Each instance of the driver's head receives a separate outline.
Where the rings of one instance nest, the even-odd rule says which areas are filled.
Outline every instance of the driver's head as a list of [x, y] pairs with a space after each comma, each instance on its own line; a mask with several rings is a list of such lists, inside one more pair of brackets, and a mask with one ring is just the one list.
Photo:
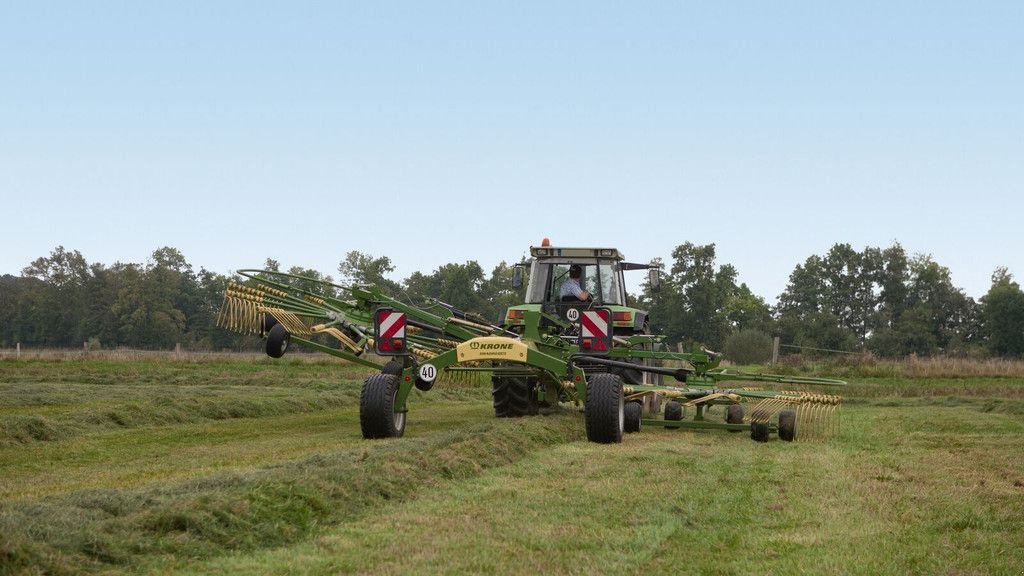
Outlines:
[[569, 277], [575, 279], [579, 279], [582, 274], [582, 267], [577, 264], [572, 264], [569, 269]]

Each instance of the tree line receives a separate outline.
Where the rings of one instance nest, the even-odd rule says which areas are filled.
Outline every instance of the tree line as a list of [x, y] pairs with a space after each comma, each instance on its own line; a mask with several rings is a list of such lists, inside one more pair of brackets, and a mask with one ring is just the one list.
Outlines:
[[[1024, 292], [1005, 267], [995, 270], [989, 292], [977, 301], [952, 284], [950, 271], [926, 255], [909, 255], [898, 243], [886, 248], [867, 247], [858, 252], [848, 244], [836, 244], [824, 255], [812, 255], [795, 267], [775, 307], [738, 280], [738, 272], [733, 265], [716, 263], [715, 244], [697, 245], [687, 242], [673, 249], [670, 262], [655, 261], [663, 276], [657, 291], [645, 282], [630, 304], [650, 311], [652, 332], [666, 335], [669, 343], [722, 349], [736, 356], [752, 346], [766, 354], [772, 335], [778, 335], [788, 351], [833, 350], [870, 353], [884, 357], [945, 355], [1024, 357]], [[253, 349], [254, 339], [216, 328], [216, 317], [227, 283], [243, 279], [192, 267], [177, 248], [159, 247], [146, 263], [89, 264], [79, 251], [58, 246], [47, 256], [36, 259], [17, 276], [0, 275], [0, 347], [13, 347], [15, 343], [35, 347], [124, 347], [164, 350], [179, 344], [191, 350]], [[338, 263], [338, 284], [375, 284], [391, 296], [419, 305], [430, 297], [497, 323], [507, 307], [522, 302], [525, 290], [512, 287], [513, 264], [502, 262], [488, 273], [475, 261], [446, 264], [429, 273], [415, 272], [399, 282], [390, 277], [395, 269], [389, 258], [351, 251]], [[264, 263], [267, 269], [334, 283], [332, 276], [297, 266], [286, 269], [270, 258]], [[309, 283], [304, 287], [335, 296], [335, 288]]]

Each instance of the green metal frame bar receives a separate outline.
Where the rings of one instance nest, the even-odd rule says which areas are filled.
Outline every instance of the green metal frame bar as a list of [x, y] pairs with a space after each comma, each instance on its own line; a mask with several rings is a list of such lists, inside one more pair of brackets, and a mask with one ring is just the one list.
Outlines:
[[339, 349], [332, 348], [303, 338], [292, 335], [289, 340], [298, 343], [305, 347], [325, 353], [345, 360], [360, 365], [379, 370], [383, 368], [383, 364], [379, 364]]

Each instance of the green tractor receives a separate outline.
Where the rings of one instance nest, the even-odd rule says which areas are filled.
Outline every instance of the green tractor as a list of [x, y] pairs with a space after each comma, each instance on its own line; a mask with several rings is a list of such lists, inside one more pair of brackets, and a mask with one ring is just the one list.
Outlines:
[[[502, 327], [519, 335], [527, 332], [527, 312], [540, 312], [540, 331], [574, 337], [573, 329], [566, 333], [554, 317], [578, 329], [582, 310], [605, 308], [611, 310], [613, 335], [622, 342], [632, 336], [650, 334], [650, 319], [647, 312], [628, 305], [624, 276], [625, 271], [648, 270], [650, 287], [656, 290], [660, 283], [659, 269], [651, 265], [626, 262], [622, 253], [614, 248], [553, 247], [545, 238], [540, 247], [530, 247], [531, 261], [515, 265], [512, 286], [521, 289], [524, 270], [529, 266], [529, 278], [525, 303], [508, 308]], [[535, 407], [526, 400], [534, 394], [534, 385], [520, 378], [511, 378], [495, 375], [492, 380], [496, 416], [518, 416], [532, 413]], [[640, 370], [640, 365], [655, 365], [651, 359], [631, 359], [637, 368], [617, 366], [608, 367], [592, 362], [584, 363], [589, 373], [607, 372], [618, 375], [627, 384], [660, 384], [663, 376]], [[563, 295], [563, 286], [577, 276], [579, 286], [586, 296], [585, 301], [571, 294]], [[661, 350], [663, 346], [652, 339], [632, 345], [639, 350]], [[659, 396], [650, 396], [644, 399], [645, 409], [655, 413], [660, 407]]]
[[[623, 272], [635, 270], [649, 270], [651, 286], [656, 289], [659, 282], [658, 269], [648, 264], [628, 263], [616, 248], [551, 247], [546, 238], [541, 247], [531, 247], [530, 271], [525, 303], [508, 308], [504, 322], [505, 328], [521, 334], [526, 326], [526, 311], [534, 311], [556, 316], [571, 323], [578, 322], [580, 310], [595, 307], [608, 307], [613, 313], [613, 331], [616, 336], [628, 336], [650, 333], [648, 313], [628, 305]], [[582, 270], [580, 285], [591, 297], [584, 302], [574, 297], [561, 295], [561, 287], [569, 279], [571, 267]], [[526, 263], [514, 267], [513, 286], [520, 289]], [[542, 326], [555, 326], [551, 321], [545, 321]]]

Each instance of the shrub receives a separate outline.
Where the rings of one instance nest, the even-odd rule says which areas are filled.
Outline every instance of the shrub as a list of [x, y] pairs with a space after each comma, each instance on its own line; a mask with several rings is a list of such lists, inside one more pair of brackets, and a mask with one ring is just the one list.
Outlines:
[[770, 336], [758, 330], [748, 329], [734, 333], [727, 338], [724, 347], [724, 354], [727, 359], [738, 364], [757, 364], [766, 362], [770, 359], [772, 347], [772, 340]]

